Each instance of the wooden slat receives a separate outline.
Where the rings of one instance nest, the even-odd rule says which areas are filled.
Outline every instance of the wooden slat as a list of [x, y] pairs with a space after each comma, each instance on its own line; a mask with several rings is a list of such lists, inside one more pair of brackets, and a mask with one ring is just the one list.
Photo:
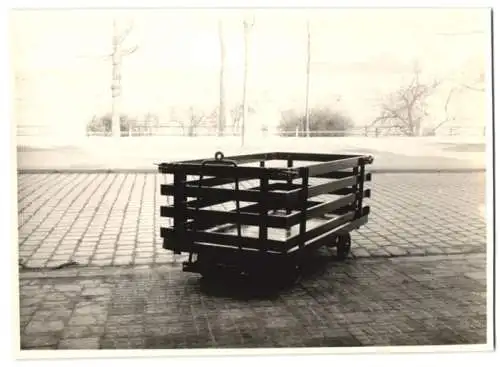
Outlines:
[[[323, 214], [330, 213], [334, 211], [349, 205], [353, 202], [355, 198], [355, 194], [350, 194], [350, 195], [326, 202], [318, 203], [309, 207], [307, 210], [307, 219], [317, 217]], [[286, 224], [288, 228], [293, 226], [299, 223], [301, 219], [301, 213], [295, 213], [286, 216]]]
[[170, 173], [181, 172], [187, 175], [198, 175], [202, 173], [205, 176], [212, 176], [220, 178], [231, 178], [233, 179], [237, 177], [240, 179], [250, 178], [259, 179], [265, 177], [272, 179], [286, 179], [289, 177], [299, 177], [300, 174], [298, 170], [281, 168], [266, 168], [242, 166], [237, 167], [218, 165], [209, 165], [201, 167], [199, 164], [186, 164], [188, 163], [176, 164], [167, 164], [161, 168], [161, 173]]
[[[243, 247], [248, 247], [258, 249], [266, 248], [273, 251], [277, 251], [281, 252], [286, 244], [284, 241], [271, 240], [269, 239], [264, 242], [257, 238], [252, 238], [243, 236], [239, 237], [234, 234], [225, 233], [199, 232], [195, 232], [189, 230], [185, 232], [187, 241], [204, 242], [232, 246], [236, 246], [239, 244]], [[161, 228], [162, 237], [168, 240], [171, 239], [175, 239], [175, 235], [172, 228]]]
[[[195, 228], [198, 230], [211, 230], [209, 231], [223, 230], [222, 226], [227, 230], [236, 226], [234, 222], [233, 223], [221, 222], [219, 220], [211, 221], [208, 220], [203, 223], [194, 223], [191, 219], [186, 228], [191, 229]], [[250, 205], [245, 205], [240, 208], [242, 212], [251, 213], [258, 213], [259, 208], [258, 204], [248, 204]], [[231, 213], [236, 213], [236, 209], [227, 211]]]
[[282, 160], [286, 160], [291, 159], [295, 161], [325, 162], [335, 161], [340, 160], [351, 158], [355, 158], [359, 157], [358, 155], [332, 154], [313, 153], [301, 152], [279, 152], [275, 154], [275, 159]]
[[[240, 211], [239, 215], [236, 211], [226, 211], [202, 209], [198, 210], [194, 209], [187, 209], [186, 213], [186, 217], [191, 218], [196, 221], [195, 225], [207, 223], [238, 223], [244, 225], [261, 225], [262, 220], [259, 214], [255, 213]], [[285, 228], [286, 224], [286, 218], [283, 216], [268, 215], [267, 216], [265, 226], [276, 228]], [[166, 217], [173, 217], [175, 213], [175, 208], [171, 206], [161, 206], [160, 208], [161, 216]]]
[[[202, 186], [216, 186], [234, 183], [234, 179], [228, 178], [219, 178], [211, 177], [209, 178], [203, 178], [202, 182]], [[347, 171], [335, 171], [313, 176], [316, 178], [334, 178], [332, 179], [344, 178], [353, 176], [352, 170]], [[279, 187], [284, 187], [285, 183], [273, 183], [270, 187], [270, 189], [275, 190], [279, 190]], [[199, 186], [199, 179], [194, 179], [192, 180], [187, 180], [186, 183], [188, 185]], [[368, 172], [365, 176], [365, 181], [367, 182], [372, 180], [372, 173]], [[240, 179], [240, 183], [255, 180], [254, 178], [248, 178], [246, 179]], [[294, 183], [292, 187], [300, 187], [300, 185]], [[253, 188], [258, 190], [258, 187]]]
[[[352, 205], [349, 206], [341, 207], [340, 207], [332, 211], [331, 213], [337, 215], [342, 215], [351, 210], [352, 210]], [[365, 191], [364, 189], [364, 196], [365, 198], [369, 198], [371, 194], [371, 193], [370, 189], [366, 189]], [[351, 195], [355, 195], [357, 194], [353, 194]]]
[[346, 171], [342, 171], [338, 170], [340, 171], [333, 171], [318, 175], [316, 175], [313, 177], [320, 178], [332, 178], [336, 179], [349, 177], [354, 175], [353, 174], [352, 170]]
[[350, 177], [343, 178], [341, 179], [333, 180], [330, 182], [309, 187], [308, 192], [308, 197], [313, 197], [318, 195], [331, 193], [355, 184], [356, 183], [356, 179], [355, 175]]
[[[241, 189], [237, 191], [233, 188], [223, 188], [201, 187], [189, 186], [185, 185], [185, 195], [188, 197], [195, 197], [206, 200], [211, 199], [222, 202], [225, 202], [233, 200], [237, 200], [251, 202], [259, 202], [261, 194], [260, 190], [256, 190], [255, 188], [249, 189]], [[269, 192], [266, 199], [271, 202], [276, 202], [285, 205], [288, 196], [288, 192]], [[174, 191], [174, 187], [171, 185], [161, 185], [161, 195], [172, 195]], [[190, 205], [194, 205], [191, 202]], [[291, 193], [293, 193], [292, 189]]]
[[306, 167], [309, 173], [309, 177], [310, 176], [316, 177], [315, 176], [331, 172], [354, 167], [359, 164], [360, 157], [356, 157], [352, 158], [348, 158], [330, 162], [315, 164]]
[[[221, 186], [226, 184], [230, 184], [235, 182], [234, 178], [222, 178], [212, 177], [202, 178], [202, 186], [206, 186], [210, 187], [217, 186]], [[186, 181], [186, 184], [189, 185], [195, 186], [199, 186], [200, 182], [199, 178], [195, 179], [194, 179]], [[247, 178], [243, 179], [238, 180], [240, 183], [255, 180], [254, 178]]]
[[[213, 191], [211, 192], [215, 194], [202, 194], [200, 199], [188, 201], [187, 206], [194, 207], [198, 206], [203, 207], [226, 203], [226, 202], [233, 201], [239, 197], [241, 201], [257, 202], [259, 199], [255, 196], [260, 194], [259, 187], [253, 187], [245, 190], [240, 190], [240, 194], [243, 191], [250, 191], [250, 194], [246, 193], [240, 195], [236, 194], [234, 189], [212, 188], [201, 188], [207, 192]], [[269, 194], [268, 199], [268, 205], [274, 209], [281, 209], [288, 205], [292, 208], [297, 205], [298, 195], [301, 189], [300, 188], [284, 192], [274, 192]], [[173, 195], [173, 185], [164, 184], [160, 186], [161, 195]], [[198, 197], [199, 191], [193, 191], [191, 187], [186, 189], [187, 196], [194, 197]], [[199, 190], [196, 186], [194, 190]]]
[[[230, 202], [235, 203], [235, 199], [229, 200], [224, 196], [208, 196], [210, 197], [205, 197], [191, 200], [187, 202], [188, 207], [197, 208], [195, 207], [204, 208], [210, 206], [228, 203]], [[252, 190], [255, 188], [249, 188]]]
[[[330, 245], [335, 235], [338, 235], [342, 233], [346, 233], [358, 228], [367, 223], [368, 219], [368, 215], [364, 215], [364, 216], [360, 218], [350, 222], [344, 224], [310, 240], [306, 242], [306, 247], [317, 248], [326, 245]], [[290, 254], [295, 253], [299, 254], [297, 251], [301, 248], [297, 245], [288, 249], [287, 253]]]
[[[230, 156], [224, 157], [224, 160], [230, 160], [234, 161], [239, 164], [243, 164], [252, 163], [258, 162], [262, 160], [270, 160], [274, 159], [274, 153], [256, 153], [252, 154], [234, 156]], [[200, 163], [206, 160], [211, 160], [215, 158], [213, 157], [208, 158], [175, 162], [173, 163], [181, 164], [185, 163], [190, 164], [195, 164]]]
[[299, 243], [306, 242], [313, 238], [318, 236], [339, 226], [349, 221], [354, 218], [354, 212], [349, 212], [345, 214], [336, 218], [330, 220], [319, 226], [309, 230], [305, 232], [305, 233], [302, 237], [300, 233], [292, 237], [287, 240], [287, 245], [292, 246], [299, 245]]
[[[331, 192], [331, 194], [340, 195], [347, 195], [355, 192], [353, 190], [352, 188], [342, 188], [344, 189], [340, 189], [333, 192]], [[371, 193], [371, 189], [367, 189], [363, 191], [364, 198], [365, 197], [370, 197]]]
[[[297, 184], [290, 183], [284, 182], [280, 182], [276, 183], [272, 183], [268, 185], [269, 191], [289, 191], [301, 188], [301, 185]], [[259, 190], [261, 186], [255, 188], [255, 189]]]
[[[240, 189], [237, 191], [233, 188], [228, 188], [200, 187], [195, 186], [185, 185], [185, 193], [187, 197], [216, 198], [220, 197], [225, 199], [224, 201], [239, 199], [241, 201], [248, 201], [250, 202], [259, 200], [259, 191], [255, 190], [254, 188], [250, 189]], [[172, 195], [174, 189], [172, 185], [161, 185], [161, 191], [162, 195]], [[278, 193], [279, 196], [283, 194]]]
[[[331, 172], [324, 174], [315, 176], [315, 177], [320, 178], [331, 178], [338, 179], [342, 178], [355, 177], [353, 174], [352, 170], [348, 171], [350, 172], [341, 171], [337, 171]], [[365, 174], [364, 182], [370, 182], [372, 179], [372, 173], [369, 172]]]

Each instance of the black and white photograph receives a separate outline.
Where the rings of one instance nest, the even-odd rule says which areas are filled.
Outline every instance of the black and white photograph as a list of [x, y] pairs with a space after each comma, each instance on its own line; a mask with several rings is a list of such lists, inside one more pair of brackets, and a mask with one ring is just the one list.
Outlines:
[[11, 9], [8, 16], [12, 89], [12, 125], [16, 155], [15, 246], [18, 358], [58, 357], [71, 350], [79, 357], [119, 354], [120, 350], [179, 354], [267, 351], [278, 353], [393, 351], [456, 350], [493, 351], [492, 305], [493, 205], [492, 8], [172, 8], [147, 9]]

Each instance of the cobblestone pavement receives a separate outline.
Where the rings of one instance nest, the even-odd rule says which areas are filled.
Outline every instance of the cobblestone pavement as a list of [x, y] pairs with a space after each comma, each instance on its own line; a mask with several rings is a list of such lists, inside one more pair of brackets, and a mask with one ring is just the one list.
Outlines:
[[263, 286], [251, 286], [237, 281], [213, 283], [203, 282], [197, 274], [187, 273], [172, 264], [155, 264], [132, 267], [88, 267], [36, 272], [21, 272], [20, 277], [20, 328], [22, 349], [105, 349], [196, 348], [309, 347], [486, 344], [486, 258], [484, 254], [469, 254], [360, 259], [340, 263], [331, 259], [330, 252], [323, 250], [310, 260], [310, 271], [305, 273], [298, 283], [279, 292], [264, 292]]
[[[166, 218], [159, 217], [159, 206], [165, 204], [165, 198], [160, 195], [159, 188], [165, 177], [156, 174], [120, 173], [99, 174], [85, 173], [75, 174], [22, 174], [18, 176], [19, 259], [30, 267], [53, 267], [72, 260], [84, 265], [94, 266], [163, 263], [182, 260], [163, 249], [158, 227], [166, 225]], [[352, 256], [358, 257], [445, 254], [484, 252], [486, 244], [486, 225], [484, 217], [485, 191], [485, 173], [420, 173], [416, 174], [374, 174], [371, 184], [372, 197], [369, 201], [372, 208], [368, 224], [353, 234]]]

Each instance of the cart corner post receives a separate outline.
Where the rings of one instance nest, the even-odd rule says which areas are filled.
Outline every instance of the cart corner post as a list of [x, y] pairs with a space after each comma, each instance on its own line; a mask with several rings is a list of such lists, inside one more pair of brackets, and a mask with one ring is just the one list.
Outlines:
[[[288, 200], [288, 196], [287, 195], [286, 206], [286, 215], [288, 216], [290, 215], [292, 211], [291, 209], [290, 200]], [[289, 175], [287, 178], [287, 191], [291, 190], [292, 188], [293, 182], [293, 178]], [[294, 164], [293, 158], [289, 155], [288, 154], [287, 163], [287, 168], [293, 168], [293, 162]], [[286, 236], [287, 238], [291, 236], [291, 230], [290, 226], [287, 226], [286, 231]]]
[[307, 228], [306, 224], [307, 220], [309, 189], [309, 167], [300, 167], [299, 171], [302, 181], [299, 201], [301, 206], [300, 208], [301, 218], [299, 230], [300, 235], [301, 239], [299, 242], [299, 248], [302, 248], [305, 244], [305, 236]]
[[177, 248], [179, 243], [182, 243], [186, 241], [186, 236], [187, 204], [185, 187], [186, 185], [187, 177], [186, 173], [178, 169], [173, 172], [174, 176], [173, 181], [173, 189], [174, 193], [173, 198], [174, 204], [173, 227], [175, 242], [176, 243], [174, 252], [179, 255], [181, 250]]
[[261, 242], [262, 250], [265, 251], [267, 250], [268, 234], [268, 204], [269, 182], [269, 178], [267, 174], [265, 174], [260, 177], [260, 209], [259, 232], [259, 239]]
[[356, 210], [356, 217], [357, 219], [362, 217], [363, 215], [363, 200], [364, 192], [365, 170], [365, 164], [366, 162], [364, 158], [360, 158], [359, 161], [359, 170], [357, 180], [357, 187], [358, 189], [356, 193], [356, 201], [357, 205]]

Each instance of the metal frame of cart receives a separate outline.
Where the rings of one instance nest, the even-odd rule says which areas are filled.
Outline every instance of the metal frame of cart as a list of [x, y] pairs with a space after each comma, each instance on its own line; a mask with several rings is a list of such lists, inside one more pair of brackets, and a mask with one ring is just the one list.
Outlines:
[[[362, 199], [370, 197], [370, 189], [365, 189], [365, 183], [372, 180], [366, 166], [374, 162], [371, 155], [352, 155], [282, 152], [242, 155], [225, 158], [221, 152], [217, 152], [213, 160], [194, 160], [159, 164], [159, 173], [173, 175], [173, 180], [161, 186], [161, 195], [173, 198], [173, 205], [160, 206], [161, 216], [173, 218], [173, 226], [161, 228], [163, 247], [176, 253], [189, 253], [189, 258], [183, 265], [183, 270], [207, 274], [215, 269], [230, 268], [242, 273], [260, 272], [266, 269], [276, 269], [277, 264], [290, 264], [296, 268], [304, 258], [305, 252], [324, 246], [335, 247], [339, 258], [346, 259], [350, 251], [350, 231], [358, 229], [367, 222], [370, 209]], [[283, 231], [287, 234], [282, 238], [272, 238], [270, 231]], [[286, 163], [286, 167], [270, 167], [270, 163], [276, 161]], [[233, 202], [237, 208], [226, 209], [219, 206]], [[244, 235], [241, 228], [253, 228], [252, 235]], [[314, 221], [316, 225], [308, 225]]]

